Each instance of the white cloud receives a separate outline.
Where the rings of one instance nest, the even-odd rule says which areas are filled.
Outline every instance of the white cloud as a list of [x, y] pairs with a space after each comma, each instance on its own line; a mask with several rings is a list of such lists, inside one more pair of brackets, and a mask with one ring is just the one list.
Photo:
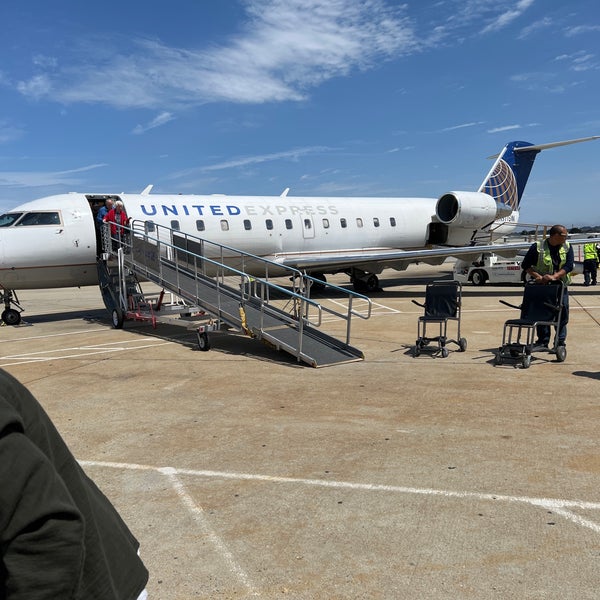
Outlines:
[[83, 179], [73, 176], [74, 174], [81, 173], [108, 165], [100, 163], [65, 171], [51, 172], [0, 171], [0, 187], [42, 187], [58, 185], [78, 185]]
[[520, 33], [518, 37], [520, 39], [524, 39], [538, 32], [551, 26], [554, 22], [549, 17], [545, 17], [523, 28]]
[[203, 173], [240, 167], [247, 167], [252, 165], [281, 160], [288, 160], [297, 161], [300, 157], [315, 154], [322, 154], [331, 150], [331, 148], [319, 146], [298, 148], [280, 152], [274, 153], [236, 158], [211, 165], [182, 170], [171, 175], [170, 179], [178, 179], [199, 173]]
[[589, 33], [594, 33], [600, 31], [600, 25], [583, 25], [579, 26], [569, 27], [565, 32], [566, 37], [572, 37], [578, 35]]
[[483, 124], [484, 123], [480, 121], [478, 122], [470, 122], [445, 128], [444, 128], [438, 131], [440, 132], [448, 132], [456, 130], [475, 126]]
[[132, 133], [138, 135], [142, 134], [150, 130], [161, 126], [171, 121], [175, 118], [170, 112], [163, 112], [156, 116], [152, 121], [145, 125], [138, 124], [133, 130]]
[[488, 130], [487, 129], [487, 133], [495, 133], [519, 129], [521, 128], [521, 125], [516, 124], [514, 125], [509, 125], [495, 128]]
[[254, 103], [303, 99], [309, 89], [333, 77], [346, 75], [354, 70], [372, 68], [383, 61], [415, 50], [419, 45], [403, 6], [390, 7], [382, 0], [247, 0], [246, 7], [250, 17], [242, 33], [225, 41], [221, 47], [200, 50], [169, 47], [157, 40], [138, 40], [133, 51], [99, 59], [91, 54], [84, 61], [79, 53], [74, 63], [56, 72], [48, 72], [19, 83], [18, 88], [24, 95], [38, 97], [46, 95], [62, 102], [100, 102], [119, 107], [156, 107], [198, 104], [215, 101]]
[[23, 136], [24, 132], [23, 130], [5, 121], [0, 120], [0, 144], [15, 141]]
[[505, 11], [499, 15], [482, 30], [484, 34], [492, 31], [496, 31], [505, 27], [520, 16], [533, 4], [535, 0], [519, 0], [514, 7]]

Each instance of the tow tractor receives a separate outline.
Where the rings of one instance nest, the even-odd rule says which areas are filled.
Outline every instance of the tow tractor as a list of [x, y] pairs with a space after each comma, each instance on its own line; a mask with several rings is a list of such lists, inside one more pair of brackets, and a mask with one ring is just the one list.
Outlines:
[[487, 282], [494, 284], [497, 283], [507, 283], [520, 284], [525, 282], [526, 274], [521, 268], [521, 260], [516, 257], [511, 259], [507, 259], [492, 253], [483, 253], [478, 260], [472, 262], [459, 260], [455, 263], [453, 276], [454, 280], [464, 283], [470, 282], [474, 285], [482, 286]]

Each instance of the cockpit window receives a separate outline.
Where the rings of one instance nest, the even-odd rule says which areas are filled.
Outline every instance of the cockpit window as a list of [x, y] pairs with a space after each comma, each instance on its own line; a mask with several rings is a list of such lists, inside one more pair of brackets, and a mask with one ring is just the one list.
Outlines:
[[58, 212], [49, 212], [30, 212], [25, 214], [22, 219], [18, 222], [17, 226], [51, 225], [61, 225], [60, 217]]
[[23, 215], [22, 211], [17, 213], [6, 213], [0, 216], [0, 227], [8, 227], [12, 225]]

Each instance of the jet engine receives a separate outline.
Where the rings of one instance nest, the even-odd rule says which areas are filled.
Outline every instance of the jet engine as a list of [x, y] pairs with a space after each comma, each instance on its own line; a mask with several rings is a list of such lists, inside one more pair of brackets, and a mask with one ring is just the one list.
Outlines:
[[481, 192], [449, 192], [439, 198], [436, 205], [436, 215], [438, 220], [444, 224], [467, 229], [478, 229], [498, 219], [509, 216], [512, 212], [512, 208], [505, 204], [497, 202], [492, 196]]

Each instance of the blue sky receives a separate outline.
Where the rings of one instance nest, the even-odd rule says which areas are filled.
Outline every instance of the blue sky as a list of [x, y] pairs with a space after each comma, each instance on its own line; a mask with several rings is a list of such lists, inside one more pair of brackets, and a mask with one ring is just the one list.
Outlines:
[[[292, 195], [375, 196], [439, 196], [449, 190], [476, 190], [492, 164], [487, 158], [511, 139], [542, 143], [600, 134], [600, 8], [595, 0], [455, 0], [396, 2], [381, 0], [141, 0], [86, 2], [71, 0], [0, 2], [0, 199], [0, 212], [31, 199], [62, 192], [139, 192], [151, 182], [155, 193], [278, 195], [288, 186]], [[521, 221], [574, 224], [600, 224], [600, 140], [543, 152], [537, 159], [522, 205]]]

